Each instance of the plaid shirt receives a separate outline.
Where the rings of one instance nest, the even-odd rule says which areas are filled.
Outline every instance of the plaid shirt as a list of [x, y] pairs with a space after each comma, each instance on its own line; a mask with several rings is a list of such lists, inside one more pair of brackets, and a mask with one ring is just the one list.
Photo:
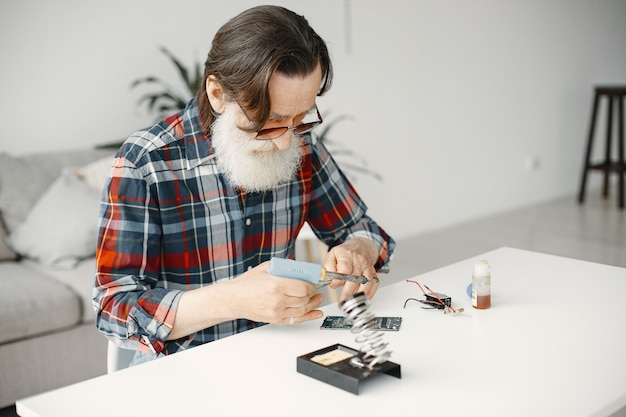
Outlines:
[[200, 127], [196, 99], [180, 112], [147, 129], [135, 133], [122, 146], [117, 154], [103, 193], [97, 249], [97, 269], [93, 300], [98, 329], [121, 346], [151, 354], [168, 354], [250, 329], [262, 324], [244, 319], [225, 322], [175, 341], [167, 341], [182, 292], [233, 278], [272, 257], [293, 258], [295, 254], [295, 240], [304, 223], [308, 222], [317, 236], [331, 248], [357, 235], [373, 239], [380, 249], [376, 268], [385, 267], [396, 243], [366, 213], [366, 207], [322, 144], [309, 135], [301, 139], [304, 152], [301, 166], [292, 180], [265, 192], [245, 193], [231, 186], [220, 171], [209, 140]]

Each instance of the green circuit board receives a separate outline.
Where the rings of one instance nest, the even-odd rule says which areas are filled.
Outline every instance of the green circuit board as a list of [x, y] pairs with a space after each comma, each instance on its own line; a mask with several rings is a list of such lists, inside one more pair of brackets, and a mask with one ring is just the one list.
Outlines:
[[[347, 320], [345, 316], [327, 316], [324, 320], [320, 328], [323, 329], [352, 329], [352, 323]], [[377, 317], [375, 318], [377, 326], [376, 326], [375, 330], [388, 331], [399, 331], [401, 325], [402, 319], [401, 317]]]

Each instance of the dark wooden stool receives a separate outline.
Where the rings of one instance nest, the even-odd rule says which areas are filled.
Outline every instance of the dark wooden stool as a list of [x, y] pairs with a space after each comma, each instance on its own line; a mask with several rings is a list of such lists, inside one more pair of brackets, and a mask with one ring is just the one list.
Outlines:
[[[609, 193], [609, 177], [611, 173], [618, 173], [619, 196], [618, 203], [620, 209], [624, 209], [624, 194], [626, 166], [624, 158], [624, 98], [626, 95], [626, 86], [597, 86], [595, 90], [589, 130], [587, 147], [578, 200], [581, 205], [584, 201], [587, 175], [590, 170], [596, 170], [604, 172], [603, 195], [606, 199]], [[604, 161], [599, 163], [592, 163], [591, 159], [592, 155], [593, 143], [597, 114], [600, 101], [604, 97], [608, 100], [606, 142]], [[618, 122], [618, 152], [617, 159], [612, 159], [612, 147], [613, 115], [615, 109]], [[618, 105], [614, 108], [614, 103]]]

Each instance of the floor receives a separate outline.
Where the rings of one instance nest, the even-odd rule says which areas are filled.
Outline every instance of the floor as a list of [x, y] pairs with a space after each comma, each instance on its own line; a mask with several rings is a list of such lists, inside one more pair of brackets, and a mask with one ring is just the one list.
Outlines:
[[[615, 196], [603, 200], [597, 191], [589, 190], [585, 204], [579, 205], [574, 196], [567, 197], [485, 218], [405, 239], [399, 239], [391, 273], [380, 278], [383, 283], [395, 282], [504, 246], [508, 246], [618, 266], [626, 268], [626, 210], [619, 210]], [[0, 417], [16, 417], [14, 406], [0, 410]], [[626, 407], [612, 417], [626, 417]], [[332, 302], [336, 294], [328, 294], [327, 301]]]

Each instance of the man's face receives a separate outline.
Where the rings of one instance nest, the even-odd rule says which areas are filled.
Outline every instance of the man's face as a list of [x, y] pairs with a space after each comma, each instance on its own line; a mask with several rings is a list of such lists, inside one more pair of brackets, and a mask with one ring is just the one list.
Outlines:
[[[238, 127], [251, 125], [245, 114], [236, 102], [228, 102], [223, 112], [212, 125], [212, 143], [217, 157], [217, 161], [231, 184], [244, 189], [249, 192], [269, 190], [292, 178], [299, 166], [301, 157], [300, 143], [290, 129], [278, 137], [271, 140], [260, 141], [255, 139], [256, 133], [246, 132]], [[315, 102], [321, 81], [321, 70], [319, 66], [314, 72], [304, 77], [288, 77], [280, 73], [275, 73], [271, 78], [269, 83], [270, 101], [272, 106], [269, 120], [262, 128], [294, 126], [300, 123], [306, 114], [315, 109]]]

